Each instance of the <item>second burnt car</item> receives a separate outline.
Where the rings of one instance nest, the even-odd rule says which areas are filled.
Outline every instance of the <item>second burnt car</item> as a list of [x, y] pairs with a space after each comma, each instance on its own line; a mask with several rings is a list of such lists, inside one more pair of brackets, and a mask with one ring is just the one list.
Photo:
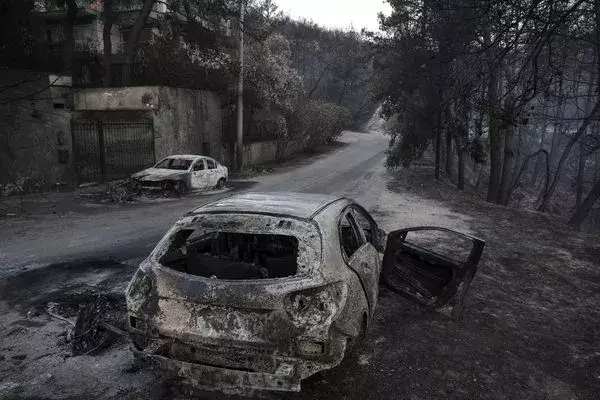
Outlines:
[[[484, 247], [484, 242], [477, 238], [441, 228], [417, 227], [385, 233], [365, 209], [350, 199], [325, 195], [290, 193], [249, 193], [225, 198], [193, 210], [175, 224], [138, 269], [127, 290], [129, 328], [135, 353], [140, 357], [149, 359], [193, 385], [227, 390], [236, 389], [300, 390], [300, 380], [337, 365], [353, 350], [365, 335], [376, 309], [380, 274], [393, 289], [412, 300], [450, 316], [458, 315]], [[461, 246], [441, 247], [439, 234], [448, 234], [462, 241]], [[465, 260], [458, 261], [443, 251], [452, 252], [463, 245]], [[409, 242], [408, 235], [428, 233], [428, 240]]]
[[172, 155], [161, 160], [152, 167], [136, 173], [132, 175], [132, 179], [141, 184], [142, 188], [147, 189], [158, 189], [169, 190], [181, 193], [190, 190], [218, 188], [224, 187], [228, 179], [228, 168], [222, 165], [212, 158], [200, 155]]

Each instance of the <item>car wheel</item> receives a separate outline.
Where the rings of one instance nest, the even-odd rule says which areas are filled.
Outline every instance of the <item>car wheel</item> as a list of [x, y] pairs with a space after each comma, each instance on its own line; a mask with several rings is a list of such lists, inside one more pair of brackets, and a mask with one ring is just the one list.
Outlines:
[[178, 194], [185, 194], [188, 190], [188, 185], [183, 181], [178, 181], [176, 184], [176, 185], [175, 189]]
[[173, 193], [177, 195], [181, 195], [187, 192], [187, 186], [185, 182], [181, 181], [176, 181], [174, 182], [169, 182], [168, 187], [169, 190]]
[[226, 182], [225, 178], [222, 178], [218, 180], [216, 187], [216, 189], [221, 189], [225, 187]]

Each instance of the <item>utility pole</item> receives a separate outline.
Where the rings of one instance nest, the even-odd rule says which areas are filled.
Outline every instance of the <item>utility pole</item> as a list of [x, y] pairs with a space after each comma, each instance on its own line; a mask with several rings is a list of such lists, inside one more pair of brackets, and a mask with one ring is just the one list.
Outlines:
[[244, 0], [240, 0], [239, 34], [239, 60], [240, 64], [239, 69], [237, 99], [237, 131], [236, 154], [236, 167], [239, 172], [243, 169], [243, 83], [244, 61], [244, 26], [243, 28], [244, 20]]

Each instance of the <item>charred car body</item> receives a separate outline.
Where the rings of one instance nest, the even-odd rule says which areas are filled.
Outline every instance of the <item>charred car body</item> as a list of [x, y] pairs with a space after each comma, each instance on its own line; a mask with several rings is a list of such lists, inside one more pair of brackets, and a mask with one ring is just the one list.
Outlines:
[[157, 164], [152, 167], [133, 174], [131, 178], [141, 184], [142, 188], [149, 189], [165, 189], [181, 193], [193, 189], [201, 189], [220, 188], [226, 185], [228, 177], [228, 169], [213, 159], [209, 157], [198, 155], [173, 155], [160, 160]]
[[237, 389], [299, 390], [301, 380], [319, 371], [337, 366], [366, 333], [377, 303], [379, 277], [381, 272], [390, 286], [410, 299], [450, 315], [457, 316], [484, 246], [481, 240], [451, 231], [470, 243], [467, 261], [459, 262], [406, 242], [407, 233], [448, 231], [440, 228], [411, 228], [385, 234], [367, 212], [352, 200], [324, 195], [270, 193], [232, 196], [193, 210], [177, 222], [138, 269], [127, 290], [127, 301], [131, 336], [135, 354], [150, 359], [195, 385]]

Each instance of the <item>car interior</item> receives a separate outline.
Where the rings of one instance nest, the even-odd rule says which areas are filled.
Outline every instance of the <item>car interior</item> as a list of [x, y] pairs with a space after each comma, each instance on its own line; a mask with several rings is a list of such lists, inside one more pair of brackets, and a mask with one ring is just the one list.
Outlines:
[[431, 299], [435, 298], [440, 295], [445, 287], [449, 284], [453, 277], [453, 272], [456, 268], [455, 264], [434, 253], [424, 253], [422, 249], [405, 242], [402, 247], [394, 252], [393, 259], [394, 282], [399, 285], [403, 285], [408, 292], [416, 292], [425, 297]]
[[229, 279], [234, 280], [278, 278], [292, 276], [297, 273], [298, 239], [292, 236], [272, 234], [260, 234], [229, 232], [208, 232], [201, 230], [184, 229], [176, 233], [172, 240], [168, 250], [159, 260], [161, 264], [178, 271], [198, 276], [220, 279]]

